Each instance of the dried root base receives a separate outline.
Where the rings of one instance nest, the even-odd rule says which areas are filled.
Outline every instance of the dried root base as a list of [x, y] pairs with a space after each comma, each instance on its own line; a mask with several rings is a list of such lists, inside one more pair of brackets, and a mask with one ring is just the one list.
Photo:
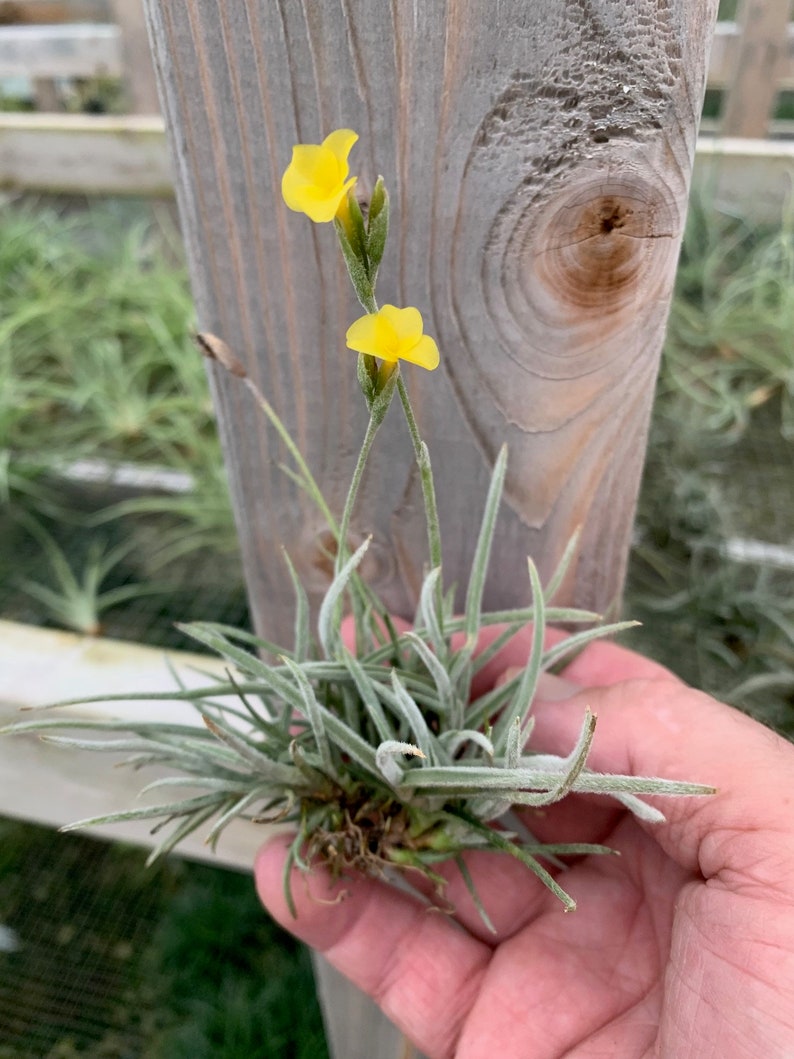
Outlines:
[[370, 790], [358, 788], [352, 792], [338, 791], [338, 800], [323, 804], [313, 799], [305, 801], [303, 807], [303, 830], [306, 840], [305, 854], [309, 863], [324, 863], [334, 879], [353, 871], [370, 876], [383, 877], [387, 868], [402, 867], [420, 868], [431, 878], [437, 878], [421, 861], [422, 854], [431, 851], [436, 855], [445, 842], [442, 826], [435, 818], [392, 799], [373, 796]]

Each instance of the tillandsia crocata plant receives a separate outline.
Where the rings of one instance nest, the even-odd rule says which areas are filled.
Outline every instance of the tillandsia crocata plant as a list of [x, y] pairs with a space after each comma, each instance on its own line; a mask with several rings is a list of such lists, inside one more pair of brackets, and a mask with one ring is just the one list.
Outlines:
[[[286, 556], [296, 598], [294, 642], [289, 650], [243, 631], [208, 622], [186, 626], [185, 632], [229, 662], [228, 677], [199, 689], [121, 697], [192, 702], [204, 725], [107, 721], [102, 727], [127, 733], [103, 740], [54, 737], [66, 745], [126, 753], [130, 766], [164, 765], [178, 773], [152, 782], [143, 790], [188, 788], [188, 796], [84, 821], [72, 827], [138, 818], [159, 819], [154, 831], [173, 825], [153, 851], [151, 860], [213, 818], [206, 840], [214, 845], [230, 820], [279, 821], [296, 827], [284, 880], [289, 904], [291, 866], [308, 872], [321, 861], [336, 878], [351, 871], [383, 875], [399, 869], [420, 872], [441, 891], [445, 882], [435, 866], [454, 858], [486, 924], [490, 920], [473, 887], [463, 854], [470, 850], [493, 850], [518, 859], [571, 910], [576, 906], [549, 868], [563, 868], [565, 856], [613, 852], [603, 845], [540, 842], [529, 831], [519, 809], [549, 805], [576, 791], [609, 795], [647, 821], [664, 819], [641, 795], [700, 795], [711, 789], [685, 782], [592, 772], [586, 765], [597, 719], [586, 711], [577, 742], [564, 757], [534, 751], [529, 744], [533, 723], [531, 709], [540, 676], [591, 641], [630, 626], [631, 621], [601, 626], [597, 614], [552, 604], [577, 545], [570, 541], [555, 576], [544, 586], [531, 559], [528, 563], [528, 602], [523, 608], [484, 614], [482, 599], [506, 468], [503, 448], [492, 471], [461, 616], [442, 580], [442, 546], [430, 458], [412, 410], [400, 361], [436, 369], [440, 355], [416, 308], [377, 304], [374, 291], [389, 229], [389, 199], [382, 177], [372, 187], [367, 209], [360, 207], [347, 161], [357, 134], [345, 128], [331, 133], [320, 145], [297, 145], [281, 184], [286, 205], [318, 223], [333, 223], [352, 284], [365, 313], [347, 329], [347, 346], [357, 353], [357, 376], [370, 417], [341, 518], [334, 516], [282, 421], [227, 345], [215, 335], [199, 335], [200, 349], [247, 385], [291, 456], [293, 476], [318, 506], [336, 541], [334, 577], [320, 605], [314, 636], [306, 593]], [[400, 631], [359, 570], [369, 542], [351, 551], [347, 536], [365, 463], [396, 391], [399, 396], [421, 478], [428, 539], [428, 560], [411, 631]], [[532, 623], [532, 656], [519, 675], [473, 698], [473, 679], [521, 628]], [[98, 722], [48, 718], [16, 725], [14, 729], [96, 728]], [[547, 647], [547, 623], [583, 628]], [[347, 648], [341, 625], [347, 613], [355, 631], [355, 653]], [[481, 632], [492, 630], [483, 648]]]

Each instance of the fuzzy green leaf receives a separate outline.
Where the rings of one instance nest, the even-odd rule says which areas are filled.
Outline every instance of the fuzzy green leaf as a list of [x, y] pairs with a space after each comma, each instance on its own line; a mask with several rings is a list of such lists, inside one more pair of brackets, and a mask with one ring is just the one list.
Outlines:
[[311, 725], [323, 772], [329, 776], [334, 777], [336, 773], [333, 763], [331, 750], [326, 733], [320, 704], [317, 699], [311, 684], [300, 666], [291, 660], [285, 657], [284, 662], [294, 677], [303, 702], [303, 711]]
[[328, 589], [321, 604], [318, 620], [318, 634], [325, 656], [330, 659], [338, 656], [340, 652], [341, 639], [339, 627], [340, 621], [337, 605], [346, 589], [354, 572], [362, 560], [369, 546], [371, 538], [367, 538], [344, 564]]
[[375, 288], [378, 272], [385, 248], [389, 227], [389, 197], [382, 177], [379, 176], [371, 196], [367, 220], [367, 234], [366, 245], [369, 267], [369, 275], [372, 288]]
[[350, 242], [343, 226], [339, 221], [335, 220], [334, 222], [340, 246], [350, 279], [359, 301], [367, 313], [376, 312], [373, 288], [368, 275], [366, 265], [357, 254]]
[[537, 569], [531, 559], [527, 559], [532, 593], [532, 603], [535, 614], [530, 655], [519, 683], [511, 709], [504, 711], [494, 727], [494, 743], [497, 755], [504, 752], [513, 720], [517, 719], [519, 723], [519, 735], [523, 730], [527, 720], [537, 688], [543, 660], [543, 649], [546, 626], [543, 593]]

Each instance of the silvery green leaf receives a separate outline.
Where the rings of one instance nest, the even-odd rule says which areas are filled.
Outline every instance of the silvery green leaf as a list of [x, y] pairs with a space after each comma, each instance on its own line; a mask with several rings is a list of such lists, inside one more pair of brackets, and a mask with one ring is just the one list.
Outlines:
[[412, 744], [393, 740], [381, 742], [376, 751], [376, 762], [378, 768], [390, 786], [395, 787], [400, 783], [404, 771], [394, 759], [399, 756], [408, 755], [419, 757], [425, 757], [420, 748]]
[[379, 176], [371, 196], [367, 220], [367, 239], [366, 244], [369, 266], [369, 274], [372, 287], [375, 287], [377, 275], [384, 251], [389, 227], [389, 197], [382, 177]]
[[318, 702], [311, 684], [299, 665], [284, 656], [284, 661], [295, 679], [303, 702], [303, 712], [311, 724], [312, 730], [322, 766], [322, 771], [333, 778], [336, 774], [326, 733], [320, 703]]
[[393, 704], [395, 709], [397, 709], [414, 735], [423, 756], [431, 763], [437, 758], [433, 746], [433, 738], [427, 726], [424, 716], [415, 702], [405, 689], [395, 669], [391, 669], [391, 682], [394, 693]]
[[563, 774], [559, 784], [548, 792], [548, 801], [539, 804], [549, 804], [560, 800], [572, 789], [583, 770], [591, 747], [596, 725], [596, 718], [587, 707], [579, 737], [576, 745], [570, 754], [564, 759], [562, 768]]
[[346, 754], [361, 766], [374, 775], [377, 771], [375, 757], [375, 751], [368, 743], [352, 730], [339, 718], [321, 706], [321, 710], [326, 729], [340, 751]]
[[210, 808], [210, 813], [215, 812], [215, 807], [218, 803], [218, 795], [214, 793], [197, 796], [176, 802], [160, 804], [121, 811], [88, 818], [60, 827], [59, 831], [68, 832], [87, 827], [93, 827], [106, 824], [159, 817], [171, 818], [171, 817], [191, 814], [197, 810]]
[[250, 789], [250, 781], [248, 777], [239, 777], [237, 781], [224, 778], [205, 776], [182, 776], [163, 777], [153, 781], [144, 786], [138, 793], [139, 798], [151, 791], [166, 787], [179, 787], [198, 788], [230, 794], [242, 794]]
[[267, 665], [250, 652], [233, 644], [228, 638], [209, 623], [196, 622], [187, 625], [177, 624], [177, 628], [223, 657], [245, 675], [260, 680], [267, 669]]
[[576, 551], [581, 535], [581, 525], [574, 532], [567, 544], [562, 557], [555, 570], [544, 592], [544, 601], [548, 604], [560, 589]]
[[465, 862], [459, 853], [455, 858], [455, 862], [460, 872], [465, 884], [482, 920], [491, 933], [496, 934], [497, 932], [484, 906], [472, 879], [471, 875]]
[[[539, 863], [535, 857], [525, 851], [521, 846], [506, 838], [498, 831], [490, 828], [462, 810], [450, 810], [448, 814], [467, 821], [474, 831], [478, 831], [488, 839], [489, 845], [510, 855], [517, 859], [531, 870], [563, 904], [566, 911], [574, 911], [577, 903], [563, 890], [552, 876]], [[537, 855], [543, 855], [540, 849]]]
[[481, 625], [481, 603], [499, 507], [501, 502], [507, 461], [507, 447], [503, 445], [496, 460], [490, 482], [470, 575], [465, 607], [465, 632], [468, 640], [476, 641]]
[[350, 242], [343, 226], [336, 218], [334, 223], [342, 253], [350, 279], [359, 301], [367, 313], [374, 313], [374, 294], [365, 263], [359, 257]]
[[217, 719], [202, 715], [205, 725], [217, 738], [236, 753], [244, 761], [255, 770], [255, 775], [265, 778], [269, 783], [291, 785], [300, 784], [300, 778], [292, 767], [275, 761], [259, 750], [241, 735]]
[[205, 841], [214, 851], [219, 836], [225, 827], [233, 820], [244, 813], [252, 804], [263, 799], [267, 794], [260, 789], [256, 788], [245, 793], [241, 796], [233, 800], [226, 810], [220, 814], [207, 834]]
[[[477, 795], [487, 791], [502, 791], [517, 796], [524, 792], [547, 791], [558, 786], [564, 776], [563, 767], [553, 770], [544, 770], [522, 767], [516, 769], [494, 768], [459, 764], [454, 766], [429, 766], [420, 770], [412, 770], [406, 773], [401, 786], [418, 790], [454, 792], [466, 796]], [[714, 792], [714, 788], [698, 784], [651, 777], [641, 777], [595, 773], [585, 770], [575, 780], [572, 790], [582, 793], [615, 794], [707, 795]]]
[[367, 538], [344, 564], [328, 589], [321, 604], [318, 620], [318, 633], [323, 650], [327, 658], [334, 658], [337, 654], [341, 642], [337, 612], [337, 606], [354, 572], [362, 560], [369, 546], [371, 538]]
[[634, 795], [625, 793], [617, 793], [612, 796], [631, 811], [638, 818], [650, 823], [661, 823], [665, 822], [666, 818], [662, 812]]
[[158, 858], [168, 853], [178, 845], [183, 839], [196, 830], [207, 820], [213, 816], [216, 811], [216, 806], [209, 806], [202, 810], [197, 810], [190, 815], [168, 834], [151, 850], [145, 862], [146, 867], [150, 867]]
[[394, 734], [384, 712], [375, 688], [358, 660], [343, 646], [341, 654], [342, 661], [348, 668], [366, 710], [373, 723], [381, 741], [386, 742], [394, 738]]
[[472, 701], [466, 710], [464, 718], [464, 722], [467, 727], [482, 727], [503, 710], [515, 693], [521, 678], [522, 674], [518, 674], [510, 680], [496, 687]]
[[494, 743], [497, 754], [504, 751], [513, 717], [518, 719], [520, 731], [525, 727], [537, 688], [543, 659], [543, 648], [546, 628], [545, 611], [542, 588], [537, 569], [531, 559], [527, 559], [532, 593], [532, 602], [535, 613], [530, 654], [517, 688], [513, 704], [509, 709], [505, 709], [494, 727]]
[[523, 747], [521, 720], [519, 716], [514, 716], [513, 720], [507, 732], [505, 751], [505, 766], [508, 768], [517, 768]]
[[459, 711], [459, 717], [451, 712], [455, 699], [454, 690], [450, 681], [448, 672], [439, 659], [421, 638], [412, 632], [406, 632], [403, 638], [409, 642], [427, 668], [437, 688], [439, 697], [438, 712], [449, 715], [449, 723], [452, 728], [459, 728], [462, 723], [462, 705]]
[[450, 758], [454, 758], [465, 743], [470, 742], [479, 746], [490, 760], [493, 761], [494, 755], [494, 749], [492, 741], [481, 731], [474, 729], [462, 729], [443, 732], [438, 738], [439, 743], [445, 748]]
[[[307, 594], [297, 575], [293, 564], [285, 548], [283, 552], [294, 590], [296, 603], [294, 634], [294, 649], [291, 656], [299, 663], [305, 661], [308, 657], [310, 642], [309, 607]], [[288, 657], [283, 650], [279, 652], [282, 657]]]
[[545, 671], [572, 652], [577, 652], [591, 642], [636, 626], [641, 623], [634, 621], [622, 621], [586, 630], [573, 634], [565, 640], [551, 647], [544, 652], [542, 668]]
[[[221, 637], [223, 643], [234, 644], [236, 640], [253, 648], [248, 654], [251, 657], [257, 658], [260, 652], [273, 656], [284, 654], [284, 649], [274, 643], [247, 631], [230, 626], [223, 623], [203, 621], [202, 622], [182, 623], [176, 626], [182, 631], [193, 638], [193, 629], [201, 630], [205, 633], [214, 633]], [[212, 648], [216, 653], [223, 654], [220, 650]]]

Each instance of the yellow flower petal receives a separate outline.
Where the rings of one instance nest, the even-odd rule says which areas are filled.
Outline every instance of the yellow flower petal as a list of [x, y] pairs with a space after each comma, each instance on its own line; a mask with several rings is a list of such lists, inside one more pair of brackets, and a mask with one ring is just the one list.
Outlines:
[[343, 129], [331, 133], [320, 145], [297, 145], [293, 148], [292, 159], [282, 178], [282, 195], [287, 206], [294, 211], [306, 213], [315, 222], [327, 222], [333, 219], [348, 190], [354, 185], [356, 177], [348, 179], [349, 168], [347, 155], [359, 136], [351, 130]]
[[401, 344], [413, 344], [423, 335], [423, 323], [421, 315], [418, 309], [409, 306], [401, 309], [389, 304], [385, 304], [380, 311], [383, 315], [393, 326]]
[[380, 312], [375, 314], [368, 314], [358, 319], [351, 325], [346, 334], [346, 345], [352, 350], [387, 360], [396, 361], [397, 357], [398, 337], [394, 329], [387, 319]]
[[340, 129], [332, 132], [324, 140], [322, 146], [331, 152], [336, 158], [339, 164], [344, 167], [344, 173], [340, 173], [341, 181], [345, 180], [349, 171], [348, 158], [350, 151], [359, 138], [357, 133], [349, 129]]
[[399, 359], [414, 363], [433, 371], [439, 364], [439, 353], [437, 345], [431, 337], [423, 335], [423, 327], [421, 315], [415, 307], [398, 308], [392, 305], [384, 305], [377, 313], [364, 316], [355, 321], [348, 330], [346, 336], [347, 347], [356, 351], [376, 357], [386, 362], [395, 362]]
[[423, 335], [410, 349], [402, 350], [399, 355], [401, 359], [418, 365], [428, 370], [433, 370], [438, 366], [440, 359], [439, 351], [436, 342], [429, 336]]

